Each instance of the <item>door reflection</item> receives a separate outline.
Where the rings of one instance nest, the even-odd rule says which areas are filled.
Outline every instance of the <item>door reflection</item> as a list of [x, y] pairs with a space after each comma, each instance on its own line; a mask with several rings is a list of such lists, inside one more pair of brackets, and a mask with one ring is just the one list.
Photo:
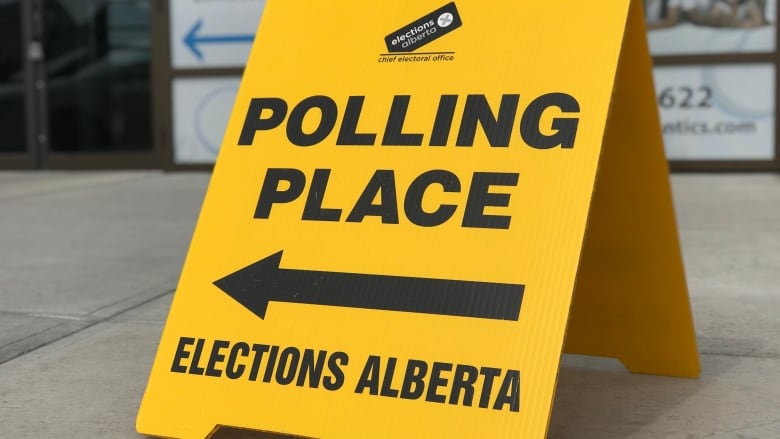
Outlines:
[[0, 153], [7, 152], [22, 152], [26, 150], [25, 139], [24, 65], [22, 52], [21, 3], [17, 0], [0, 0], [0, 134]]
[[151, 149], [150, 38], [149, 0], [44, 0], [44, 50], [46, 59], [47, 91], [50, 149], [57, 152], [108, 152], [147, 151]]

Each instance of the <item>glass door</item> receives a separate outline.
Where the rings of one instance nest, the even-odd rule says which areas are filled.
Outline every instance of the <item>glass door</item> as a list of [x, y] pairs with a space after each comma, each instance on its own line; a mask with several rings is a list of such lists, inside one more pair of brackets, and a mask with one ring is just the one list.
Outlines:
[[0, 34], [6, 37], [0, 48], [0, 115], [3, 132], [14, 132], [13, 136], [0, 136], [0, 167], [7, 152], [26, 156], [30, 167], [49, 168], [147, 168], [162, 167], [159, 154], [152, 141], [151, 21], [150, 0], [0, 0]]
[[0, 64], [0, 134], [0, 163], [8, 167], [33, 167], [33, 160], [28, 146], [27, 133], [26, 101], [27, 97], [25, 68], [26, 60], [24, 55], [25, 41], [24, 34], [26, 30], [22, 22], [23, 10], [22, 0], [0, 0]]

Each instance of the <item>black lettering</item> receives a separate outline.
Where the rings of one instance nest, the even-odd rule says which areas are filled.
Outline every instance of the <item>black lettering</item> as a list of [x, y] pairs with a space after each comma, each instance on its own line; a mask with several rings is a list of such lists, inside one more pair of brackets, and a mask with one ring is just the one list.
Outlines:
[[501, 369], [486, 367], [481, 367], [480, 374], [484, 376], [484, 380], [481, 393], [479, 405], [480, 408], [488, 408], [489, 406], [493, 383], [495, 378], [501, 374]]
[[410, 185], [407, 191], [404, 202], [404, 210], [407, 217], [413, 224], [424, 227], [431, 227], [441, 225], [450, 219], [457, 209], [457, 205], [441, 204], [438, 209], [430, 213], [423, 210], [422, 201], [424, 195], [428, 187], [435, 183], [437, 183], [443, 187], [444, 192], [460, 192], [461, 188], [460, 182], [458, 178], [454, 173], [444, 170], [432, 170], [424, 173], [416, 178]]
[[379, 356], [371, 355], [367, 360], [363, 370], [356, 386], [355, 393], [363, 393], [364, 389], [368, 388], [371, 395], [379, 395], [379, 373], [381, 366], [381, 361]]
[[449, 401], [449, 404], [454, 405], [459, 404], [461, 392], [463, 392], [463, 405], [469, 407], [473, 405], [474, 385], [480, 373], [476, 367], [465, 365], [457, 365], [453, 379], [452, 388]]
[[263, 344], [253, 344], [252, 349], [255, 355], [252, 364], [250, 371], [249, 380], [252, 381], [256, 381], [259, 372], [259, 368], [263, 357], [265, 352], [269, 352], [268, 351], [271, 346]]
[[[272, 206], [276, 203], [288, 203], [298, 198], [301, 194], [305, 186], [306, 178], [305, 174], [300, 170], [289, 168], [268, 168], [266, 175], [259, 197], [254, 216], [255, 219], [269, 219]], [[279, 183], [283, 181], [289, 182], [289, 188], [282, 190]]]
[[[346, 220], [348, 222], [362, 222], [365, 216], [378, 216], [382, 218], [382, 223], [387, 224], [399, 224], [394, 170], [377, 170], [369, 182]], [[381, 200], [379, 205], [372, 204], [378, 193], [381, 193]]]
[[[238, 141], [238, 145], [245, 146], [251, 146], [254, 140], [255, 132], [263, 130], [270, 130], [280, 125], [284, 119], [287, 113], [287, 105], [284, 100], [277, 98], [253, 98], [250, 102], [242, 129]], [[272, 114], [267, 118], [261, 118], [263, 110], [270, 110]]]
[[333, 376], [326, 376], [323, 380], [323, 387], [331, 392], [339, 389], [343, 386], [345, 377], [344, 373], [341, 367], [348, 365], [349, 359], [347, 354], [343, 352], [334, 352], [328, 360], [328, 368], [332, 375]]
[[270, 383], [273, 376], [273, 372], [276, 366], [276, 362], [278, 354], [279, 346], [271, 346], [269, 353], [269, 356], [262, 382]]
[[376, 134], [360, 134], [356, 133], [358, 121], [361, 114], [365, 96], [350, 96], [348, 100], [344, 115], [338, 136], [337, 145], [374, 145], [376, 138]]
[[580, 111], [580, 106], [576, 99], [568, 94], [560, 93], [550, 93], [539, 97], [532, 102], [525, 111], [521, 120], [520, 129], [521, 135], [526, 144], [537, 149], [549, 149], [558, 146], [565, 148], [573, 148], [579, 122], [579, 118], [555, 118], [550, 127], [557, 132], [551, 135], [546, 135], [541, 132], [539, 124], [544, 111], [551, 107], [558, 107], [563, 113], [576, 113]]
[[[326, 96], [313, 96], [303, 100], [291, 111], [287, 125], [287, 136], [290, 142], [298, 146], [311, 146], [321, 142], [330, 134], [334, 127], [338, 116], [338, 111], [336, 103], [330, 98]], [[321, 117], [316, 129], [311, 133], [303, 133], [303, 121], [308, 112], [315, 108], [320, 109]]]
[[246, 366], [242, 364], [236, 365], [239, 354], [242, 357], [248, 357], [250, 350], [249, 344], [242, 342], [238, 342], [231, 348], [226, 367], [225, 373], [228, 378], [234, 380], [240, 378], [244, 373], [246, 369]]
[[435, 118], [430, 141], [430, 146], [446, 146], [448, 141], [454, 116], [456, 106], [458, 99], [458, 95], [442, 95], [439, 104]]
[[386, 146], [421, 146], [423, 134], [406, 134], [402, 133], [410, 99], [410, 95], [402, 95], [400, 96], [394, 96], [384, 134], [382, 144]]
[[510, 199], [510, 194], [489, 192], [490, 186], [517, 186], [520, 174], [514, 173], [502, 173], [474, 172], [465, 209], [462, 227], [508, 229], [511, 221], [511, 216], [499, 215], [487, 215], [483, 212], [486, 207], [508, 207]]
[[223, 371], [216, 369], [216, 364], [225, 361], [225, 355], [220, 352], [230, 346], [230, 342], [222, 340], [215, 340], [213, 344], [211, 352], [205, 373], [206, 376], [221, 377]]
[[508, 370], [500, 389], [493, 407], [494, 410], [502, 410], [505, 404], [509, 404], [511, 412], [519, 412], [520, 402], [519, 393], [520, 395], [520, 372], [516, 370]]
[[424, 379], [427, 373], [428, 367], [426, 362], [418, 360], [410, 359], [407, 363], [406, 371], [403, 380], [400, 397], [404, 399], [409, 399], [414, 400], [420, 398], [423, 394], [425, 390], [425, 384]]
[[204, 369], [198, 366], [203, 349], [205, 341], [204, 339], [198, 339], [196, 343], [195, 351], [194, 351], [191, 364], [188, 373], [195, 375], [203, 375], [205, 371]]
[[398, 390], [392, 388], [392, 382], [395, 369], [397, 362], [397, 358], [389, 357], [387, 367], [384, 374], [380, 395], [386, 397], [398, 397]]
[[316, 169], [314, 173], [304, 209], [302, 218], [303, 220], [324, 221], [339, 221], [341, 217], [342, 209], [322, 208], [322, 203], [329, 179], [331, 169]]
[[327, 354], [325, 351], [321, 351], [320, 350], [315, 363], [314, 352], [312, 349], [305, 349], [304, 353], [302, 357], [300, 371], [295, 386], [302, 387], [305, 383], [308, 376], [309, 382], [309, 388], [317, 388], [320, 382]]
[[445, 378], [440, 377], [442, 372], [451, 371], [453, 367], [453, 365], [449, 363], [434, 362], [432, 369], [425, 401], [431, 402], [442, 403], [446, 403], [446, 396], [444, 395], [437, 394], [438, 387], [445, 387], [449, 381]]
[[482, 95], [468, 95], [465, 106], [456, 144], [458, 146], [473, 146], [478, 122], [482, 127], [488, 141], [492, 147], [508, 147], [519, 101], [519, 95], [515, 94], [503, 95], [499, 109], [498, 116], [494, 116], [486, 97]]
[[290, 384], [295, 378], [300, 358], [300, 351], [294, 347], [288, 347], [283, 350], [279, 357], [279, 361], [275, 376], [277, 383], [284, 385]]
[[171, 372], [178, 373], [187, 373], [187, 367], [182, 365], [181, 360], [189, 358], [190, 353], [185, 350], [186, 346], [191, 345], [195, 343], [195, 339], [188, 337], [181, 337], [176, 350], [171, 368]]

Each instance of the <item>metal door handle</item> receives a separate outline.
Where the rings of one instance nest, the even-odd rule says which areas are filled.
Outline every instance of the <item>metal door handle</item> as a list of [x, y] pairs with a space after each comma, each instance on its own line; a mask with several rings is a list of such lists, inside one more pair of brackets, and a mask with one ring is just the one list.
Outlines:
[[27, 48], [27, 56], [29, 61], [42, 61], [44, 58], [44, 52], [42, 43], [39, 41], [29, 41]]

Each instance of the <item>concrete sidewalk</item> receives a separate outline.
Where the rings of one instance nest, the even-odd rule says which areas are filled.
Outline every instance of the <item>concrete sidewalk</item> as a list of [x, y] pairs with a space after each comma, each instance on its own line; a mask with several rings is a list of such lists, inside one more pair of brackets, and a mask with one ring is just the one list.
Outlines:
[[[135, 416], [209, 177], [207, 173], [111, 172], [89, 173], [0, 172], [0, 350], [0, 439], [67, 438], [136, 439]], [[613, 360], [565, 356], [559, 379], [549, 438], [635, 438], [780, 438], [780, 177], [772, 175], [674, 175], [673, 182], [681, 236], [702, 361], [702, 378], [691, 380], [631, 375]], [[217, 438], [260, 438], [266, 436], [224, 431]]]

